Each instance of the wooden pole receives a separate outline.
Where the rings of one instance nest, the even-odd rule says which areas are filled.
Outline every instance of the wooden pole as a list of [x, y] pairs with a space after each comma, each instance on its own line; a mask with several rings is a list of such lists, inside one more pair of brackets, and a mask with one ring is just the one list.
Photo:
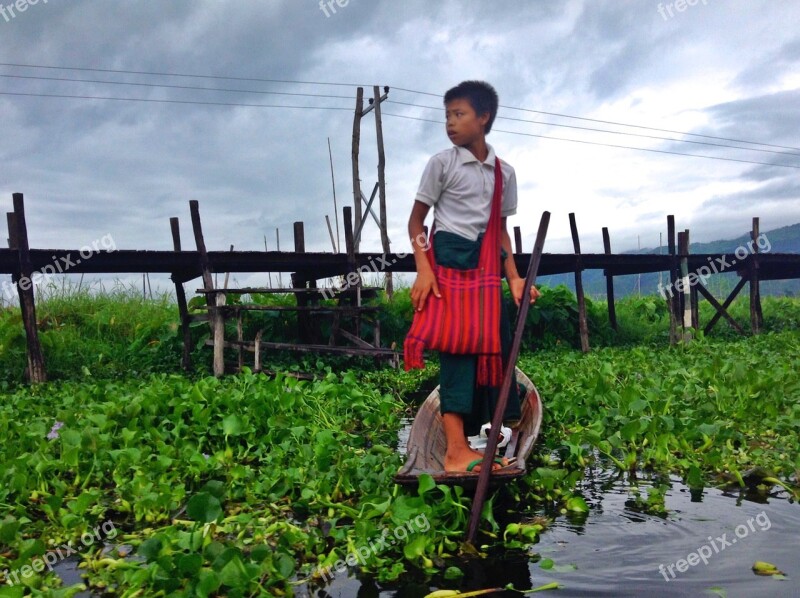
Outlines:
[[[172, 273], [171, 277], [175, 285], [176, 295], [183, 338], [183, 350], [181, 362], [182, 368], [187, 371], [191, 369], [191, 333], [188, 309], [183, 282], [177, 277], [176, 273]], [[178, 217], [170, 217], [170, 224], [174, 251], [181, 252], [181, 244], [179, 222]]]
[[[279, 229], [280, 228], [276, 227], [276, 251], [280, 252], [280, 240]], [[282, 277], [282, 275], [280, 271], [278, 273], [279, 285], [278, 283], [279, 288], [283, 288]]]
[[33, 274], [28, 242], [23, 193], [13, 193], [14, 220], [16, 225], [16, 239], [10, 230], [9, 238], [15, 239], [19, 257], [19, 276], [17, 280], [17, 284], [21, 313], [27, 341], [27, 369], [26, 373], [28, 381], [33, 384], [47, 382], [47, 377], [42, 349], [38, 335], [33, 286]]
[[[209, 323], [213, 339], [213, 371], [215, 376], [222, 376], [224, 372], [224, 316], [220, 307], [225, 304], [225, 294], [206, 293], [206, 300], [209, 307]], [[198, 251], [204, 287], [205, 292], [214, 289], [213, 279], [211, 273], [211, 268], [204, 240], [199, 210], [198, 200], [190, 200], [190, 211], [196, 246]]]
[[[352, 178], [354, 199], [355, 221], [361, 222], [362, 213], [361, 210], [361, 193], [359, 169], [360, 128], [363, 109], [363, 88], [358, 86], [357, 91], [356, 102], [353, 126], [351, 158], [352, 162]], [[357, 253], [359, 248], [359, 244], [357, 240], [353, 250]]]
[[681, 322], [682, 326], [682, 340], [686, 342], [690, 341], [692, 337], [690, 330], [692, 326], [691, 301], [691, 287], [688, 269], [688, 259], [689, 231], [678, 232], [678, 243], [680, 259], [681, 300], [682, 314]]
[[[614, 331], [618, 331], [618, 326], [615, 308], [615, 301], [613, 276], [607, 268], [605, 272], [607, 293], [607, 305], [610, 325]], [[602, 231], [604, 250], [605, 255], [611, 255], [611, 249], [609, 232], [607, 227], [603, 227]]]
[[677, 327], [678, 313], [677, 279], [677, 264], [675, 238], [675, 226], [674, 215], [668, 215], [668, 242], [669, 264], [669, 277], [670, 285], [666, 293], [666, 297], [668, 305], [670, 317], [670, 327], [669, 336], [671, 345], [674, 345], [678, 339]]
[[[378, 160], [379, 209], [380, 221], [380, 230], [382, 247], [384, 258], [390, 253], [390, 245], [388, 234], [387, 214], [385, 180], [385, 157], [381, 115], [381, 102], [385, 99], [381, 97], [379, 86], [374, 86], [373, 90], [374, 94], [374, 106], [377, 138]], [[392, 272], [388, 270], [385, 274], [387, 296], [390, 298], [393, 296], [393, 285]], [[385, 87], [385, 93], [388, 94], [389, 88]]]
[[547, 230], [549, 223], [550, 213], [545, 211], [542, 215], [534, 247], [525, 280], [525, 284], [515, 326], [515, 331], [507, 362], [504, 369], [504, 377], [493, 416], [492, 423], [489, 433], [471, 511], [466, 538], [467, 542], [474, 543], [484, 503], [503, 418], [519, 352], [530, 303], [524, 299], [530, 296], [530, 287], [535, 283]]
[[760, 289], [758, 270], [758, 249], [757, 240], [759, 236], [759, 217], [754, 217], [752, 222], [751, 241], [751, 253], [748, 259], [748, 270], [750, 286], [750, 305], [751, 327], [753, 335], [760, 334], [761, 327], [763, 323], [763, 316], [761, 312]]
[[[302, 221], [293, 222], [294, 244], [295, 252], [300, 254], [305, 253], [304, 226]], [[302, 317], [298, 312], [297, 319], [297, 332], [299, 341], [302, 343], [310, 342], [310, 328], [308, 325], [308, 318]], [[292, 287], [296, 289], [306, 289], [308, 283], [304, 272], [296, 272], [292, 274]], [[296, 302], [298, 306], [306, 306], [308, 303], [308, 296], [307, 292], [295, 291]]]
[[[346, 206], [343, 210], [344, 230], [346, 246], [348, 270], [346, 277], [346, 285], [350, 285], [350, 280], [354, 280], [356, 288], [356, 305], [360, 307], [360, 293], [361, 279], [360, 274], [356, 268], [355, 247], [353, 228], [352, 210]], [[360, 338], [361, 334], [360, 317], [356, 311], [355, 322], [356, 335]], [[358, 276], [350, 276], [353, 272]]]
[[[336, 198], [334, 172], [330, 142], [329, 136], [327, 139], [331, 172], [334, 209], [335, 222], [336, 228], [336, 242], [334, 245], [334, 253], [340, 252], [340, 244], [339, 240], [340, 236], [339, 230], [338, 209]], [[329, 231], [330, 229], [330, 222], [328, 222]]]
[[586, 353], [590, 351], [589, 343], [587, 317], [586, 319], [586, 308], [584, 292], [582, 284], [582, 265], [580, 243], [577, 228], [575, 214], [570, 212], [569, 216], [570, 226], [576, 260], [575, 281], [576, 294], [578, 306], [578, 325], [582, 352]]
[[523, 251], [522, 242], [521, 229], [519, 226], [515, 226], [513, 230], [514, 230], [515, 247], [515, 254], [521, 255]]

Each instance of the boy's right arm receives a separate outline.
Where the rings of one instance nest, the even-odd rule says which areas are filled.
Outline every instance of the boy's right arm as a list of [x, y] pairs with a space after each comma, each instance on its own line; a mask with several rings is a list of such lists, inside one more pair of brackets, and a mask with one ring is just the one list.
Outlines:
[[433, 292], [437, 297], [441, 297], [436, 279], [426, 253], [428, 246], [424, 230], [424, 221], [430, 209], [428, 205], [419, 201], [415, 201], [408, 225], [408, 230], [414, 253], [417, 275], [411, 290], [411, 302], [415, 311], [422, 311], [429, 293]]

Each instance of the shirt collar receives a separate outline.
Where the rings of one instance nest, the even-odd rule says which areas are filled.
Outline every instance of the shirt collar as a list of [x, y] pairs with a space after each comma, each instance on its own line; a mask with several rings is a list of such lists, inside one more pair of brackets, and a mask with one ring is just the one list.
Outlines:
[[[478, 162], [478, 159], [466, 148], [459, 146], [453, 146], [456, 148], [460, 163], [465, 164], [471, 162]], [[490, 144], [487, 144], [488, 153], [486, 160], [481, 164], [494, 167], [495, 159], [495, 152], [493, 148]]]

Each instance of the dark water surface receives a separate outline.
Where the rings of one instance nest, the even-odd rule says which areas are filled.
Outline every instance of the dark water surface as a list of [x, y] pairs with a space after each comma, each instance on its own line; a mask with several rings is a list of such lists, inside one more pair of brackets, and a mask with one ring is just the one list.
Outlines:
[[[526, 555], [518, 553], [482, 560], [461, 561], [460, 565], [466, 576], [461, 581], [428, 583], [410, 576], [385, 587], [365, 578], [343, 577], [334, 579], [329, 586], [312, 594], [321, 598], [418, 597], [436, 589], [458, 589], [462, 591], [504, 586], [512, 582], [517, 589], [529, 589], [554, 581], [562, 584], [562, 589], [535, 594], [561, 597], [637, 597], [706, 596], [800, 598], [800, 506], [780, 497], [768, 498], [762, 503], [715, 489], [707, 489], [694, 501], [688, 488], [675, 479], [666, 496], [667, 518], [644, 514], [631, 508], [627, 482], [620, 481], [600, 489], [597, 483], [584, 489], [591, 510], [583, 522], [561, 516], [543, 533], [532, 551], [555, 562], [555, 568], [545, 571]], [[768, 561], [788, 575], [783, 581], [756, 575], [750, 570], [755, 561]], [[725, 593], [708, 592], [712, 588], [721, 588]], [[509, 596], [521, 596], [517, 593], [503, 592]]]
[[[436, 577], [431, 583], [411, 573], [392, 584], [381, 585], [370, 578], [340, 575], [325, 588], [309, 595], [321, 598], [399, 598], [423, 596], [436, 589], [476, 590], [512, 584], [521, 591], [556, 581], [563, 586], [558, 590], [543, 592], [536, 596], [639, 598], [706, 596], [800, 598], [800, 505], [789, 501], [785, 492], [769, 496], [756, 496], [710, 488], [695, 494], [674, 477], [665, 499], [666, 517], [644, 514], [634, 507], [629, 482], [607, 472], [585, 480], [582, 491], [590, 507], [589, 513], [580, 517], [558, 516], [527, 555], [515, 550], [480, 560], [463, 560], [455, 564], [466, 574], [461, 580], [447, 581]], [[786, 574], [785, 581], [755, 575], [751, 569], [754, 561], [768, 561]], [[555, 561], [554, 569], [541, 569], [535, 555]], [[639, 481], [643, 496], [647, 493], [649, 482]], [[407, 436], [407, 428], [400, 437], [401, 451]], [[512, 591], [497, 595], [520, 596]]]

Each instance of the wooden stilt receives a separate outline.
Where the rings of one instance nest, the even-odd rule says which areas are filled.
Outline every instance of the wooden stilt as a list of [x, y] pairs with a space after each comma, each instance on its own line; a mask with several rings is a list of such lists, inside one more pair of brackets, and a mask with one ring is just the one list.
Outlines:
[[678, 233], [678, 244], [680, 260], [680, 285], [679, 285], [681, 304], [681, 324], [682, 332], [681, 337], [684, 342], [689, 342], [692, 338], [690, 330], [692, 326], [691, 305], [691, 283], [688, 271], [688, 241], [689, 237], [688, 230]]
[[579, 332], [581, 344], [581, 348], [584, 353], [588, 352], [590, 348], [589, 346], [588, 327], [586, 315], [586, 306], [584, 292], [582, 284], [582, 267], [580, 243], [576, 223], [575, 213], [569, 213], [570, 226], [576, 260], [575, 280], [575, 284], [578, 307], [578, 314]]
[[15, 235], [10, 231], [9, 238], [15, 241], [19, 257], [19, 273], [17, 284], [21, 313], [25, 330], [27, 343], [27, 368], [26, 375], [29, 382], [33, 384], [47, 382], [47, 377], [42, 349], [38, 335], [33, 285], [33, 272], [30, 256], [24, 207], [23, 193], [13, 193]]
[[[225, 305], [225, 293], [206, 293], [207, 303], [211, 308], [209, 315], [209, 323], [213, 339], [213, 370], [215, 376], [222, 376], [224, 372], [224, 317], [220, 308]], [[190, 212], [195, 240], [198, 252], [204, 287], [205, 291], [214, 289], [211, 267], [204, 241], [199, 211], [199, 205], [197, 200], [190, 200]]]
[[514, 230], [515, 249], [515, 254], [523, 254], [522, 239], [521, 230], [519, 226], [515, 226], [513, 230]]
[[666, 297], [668, 305], [670, 318], [670, 325], [669, 336], [671, 345], [677, 344], [678, 339], [677, 324], [679, 316], [679, 299], [677, 291], [677, 277], [678, 265], [676, 255], [675, 232], [675, 223], [673, 215], [668, 215], [668, 241], [669, 263], [669, 287], [666, 292]]
[[[610, 324], [613, 330], [618, 331], [618, 326], [615, 308], [615, 302], [613, 276], [607, 267], [605, 271], [607, 295], [607, 304]], [[607, 255], [611, 255], [611, 248], [608, 227], [603, 227], [602, 230], [604, 249], [604, 253]]]
[[751, 327], [753, 335], [760, 334], [761, 328], [763, 324], [763, 315], [761, 310], [760, 293], [758, 257], [758, 249], [757, 240], [759, 236], [759, 218], [755, 217], [752, 222], [751, 241], [751, 252], [748, 258], [748, 271], [750, 287], [750, 305]]
[[[351, 155], [352, 167], [352, 177], [354, 198], [355, 222], [360, 223], [362, 219], [361, 201], [361, 192], [359, 166], [360, 130], [361, 120], [363, 112], [363, 87], [358, 87], [357, 92], [353, 126]], [[359, 248], [359, 242], [357, 240], [353, 251], [358, 252]]]
[[[300, 254], [305, 253], [304, 226], [302, 221], [293, 222], [294, 244], [295, 252]], [[297, 322], [297, 332], [300, 342], [311, 342], [311, 329], [308, 318], [302, 318], [298, 313]], [[292, 287], [295, 289], [306, 289], [308, 286], [308, 281], [304, 272], [296, 272], [291, 275], [292, 281]], [[309, 302], [308, 292], [296, 291], [295, 293], [296, 301], [298, 306], [307, 306]]]
[[[191, 369], [191, 335], [190, 320], [183, 282], [174, 272], [171, 277], [175, 285], [176, 295], [183, 338], [183, 349], [181, 363], [182, 368], [187, 371]], [[170, 217], [170, 224], [174, 251], [181, 252], [181, 243], [179, 221], [178, 217]]]
[[[374, 106], [377, 138], [378, 164], [379, 204], [380, 230], [383, 255], [385, 256], [390, 253], [390, 242], [388, 236], [385, 179], [385, 157], [381, 115], [381, 102], [386, 98], [381, 96], [379, 86], [374, 86], [373, 90], [374, 94]], [[386, 294], [390, 299], [393, 295], [393, 280], [391, 271], [385, 271], [386, 288]], [[385, 93], [388, 94], [389, 88], [385, 87]]]

